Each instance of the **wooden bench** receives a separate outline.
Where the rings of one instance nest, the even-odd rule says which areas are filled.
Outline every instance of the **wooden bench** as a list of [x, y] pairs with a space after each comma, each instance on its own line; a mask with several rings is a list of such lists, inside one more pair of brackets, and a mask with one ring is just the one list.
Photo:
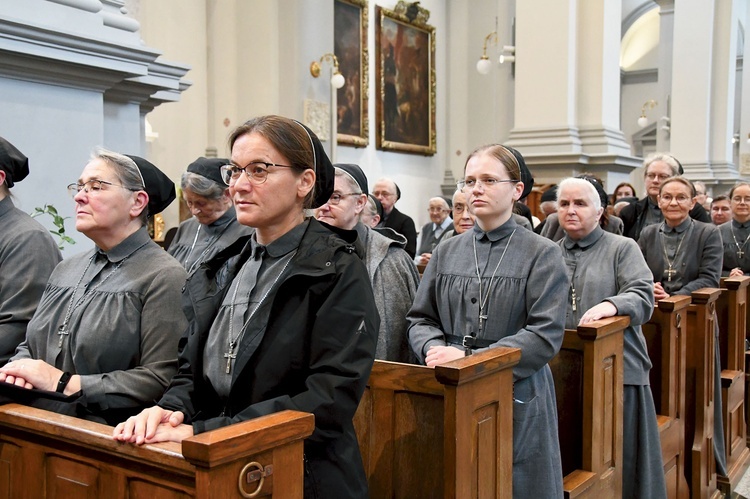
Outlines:
[[622, 497], [623, 424], [623, 340], [624, 330], [630, 323], [629, 317], [614, 317], [579, 327], [575, 330], [566, 330], [562, 347], [559, 353], [550, 363], [554, 378], [557, 397], [558, 423], [564, 480], [565, 498], [604, 497]]
[[718, 487], [728, 498], [750, 465], [750, 451], [747, 444], [747, 438], [745, 394], [745, 349], [747, 314], [747, 293], [750, 277], [722, 278], [722, 292], [716, 303], [716, 309], [720, 332], [722, 407], [723, 425], [728, 477], [717, 475]]
[[715, 330], [715, 307], [722, 290], [715, 288], [705, 288], [692, 292], [691, 303], [688, 307], [688, 337], [686, 371], [686, 416], [685, 420], [686, 476], [692, 498], [719, 498], [721, 494], [717, 487], [717, 478], [713, 448], [714, 422]]
[[355, 427], [370, 488], [372, 498], [512, 497], [513, 424], [512, 419], [513, 393], [513, 367], [520, 360], [520, 349], [494, 348], [434, 368], [376, 360], [366, 390], [354, 419]]
[[672, 296], [657, 303], [651, 318], [642, 328], [652, 365], [650, 373], [650, 384], [656, 410], [661, 446], [667, 494], [670, 499], [680, 499], [688, 497], [689, 491], [685, 475], [685, 403], [687, 324], [687, 310], [691, 300], [688, 296]]
[[138, 498], [151, 499], [174, 498], [241, 498], [240, 486], [248, 495], [259, 489], [257, 497], [299, 498], [303, 496], [303, 439], [311, 435], [314, 428], [314, 415], [292, 411], [286, 411], [201, 434], [179, 443], [166, 443], [138, 446], [116, 442], [111, 438], [113, 427], [16, 404], [0, 405], [0, 497], [21, 498]]

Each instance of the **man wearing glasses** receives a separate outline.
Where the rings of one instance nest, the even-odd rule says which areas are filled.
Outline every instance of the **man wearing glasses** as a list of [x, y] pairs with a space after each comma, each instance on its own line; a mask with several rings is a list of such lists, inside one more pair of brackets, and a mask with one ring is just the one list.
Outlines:
[[415, 259], [415, 263], [425, 265], [428, 263], [432, 252], [435, 247], [442, 239], [445, 234], [449, 232], [453, 222], [450, 216], [450, 208], [446, 200], [441, 197], [430, 198], [428, 211], [431, 222], [424, 225], [420, 231], [419, 238], [417, 255]]
[[[647, 196], [642, 199], [623, 208], [620, 213], [624, 226], [623, 235], [638, 240], [644, 227], [663, 222], [663, 215], [658, 205], [657, 199], [661, 185], [667, 178], [682, 175], [683, 171], [679, 162], [672, 156], [666, 153], [654, 153], [645, 158], [643, 162], [644, 170], [644, 180]], [[700, 204], [696, 203], [690, 211], [689, 216], [696, 220], [707, 223], [711, 222], [709, 215]]]
[[383, 209], [383, 218], [379, 227], [387, 227], [392, 229], [402, 235], [408, 240], [405, 249], [411, 258], [415, 257], [417, 246], [417, 238], [416, 227], [412, 218], [396, 209], [394, 205], [400, 199], [401, 195], [400, 190], [393, 180], [386, 178], [381, 178], [375, 183], [372, 194], [381, 202]]

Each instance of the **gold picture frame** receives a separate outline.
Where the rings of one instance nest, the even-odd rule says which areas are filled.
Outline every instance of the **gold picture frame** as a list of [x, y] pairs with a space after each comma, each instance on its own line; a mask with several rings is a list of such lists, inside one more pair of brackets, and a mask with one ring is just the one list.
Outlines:
[[368, 32], [368, 7], [367, 0], [334, 0], [334, 51], [339, 63], [339, 69], [345, 80], [344, 86], [337, 91], [337, 144], [365, 147], [369, 144], [368, 95], [369, 75]]
[[400, 1], [393, 11], [376, 6], [376, 62], [376, 149], [427, 155], [436, 154], [436, 111], [435, 28], [426, 23], [430, 12], [418, 6], [418, 2], [410, 4]]

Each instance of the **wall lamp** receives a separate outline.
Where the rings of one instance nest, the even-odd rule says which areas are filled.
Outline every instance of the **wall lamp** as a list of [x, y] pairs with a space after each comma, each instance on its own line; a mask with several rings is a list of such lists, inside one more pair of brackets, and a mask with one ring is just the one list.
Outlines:
[[486, 53], [488, 43], [498, 44], [498, 38], [497, 33], [498, 32], [494, 31], [487, 35], [484, 39], [482, 56], [476, 64], [476, 69], [480, 74], [485, 75], [489, 73], [492, 67], [492, 64], [488, 57]]
[[321, 65], [326, 61], [330, 62], [333, 67], [332, 69], [333, 73], [331, 79], [331, 84], [334, 88], [339, 89], [343, 87], [345, 83], [345, 79], [339, 70], [339, 63], [335, 54], [331, 53], [327, 53], [320, 57], [320, 61], [313, 61], [310, 65], [310, 72], [312, 76], [316, 78], [320, 76], [321, 70]]
[[505, 45], [499, 58], [499, 63], [502, 64], [507, 62], [510, 63], [515, 63], [515, 53], [516, 47], [512, 45]]
[[646, 111], [647, 107], [652, 109], [659, 103], [655, 100], [651, 99], [644, 103], [642, 107], [641, 114], [636, 123], [642, 128], [648, 125], [648, 119], [646, 116]]

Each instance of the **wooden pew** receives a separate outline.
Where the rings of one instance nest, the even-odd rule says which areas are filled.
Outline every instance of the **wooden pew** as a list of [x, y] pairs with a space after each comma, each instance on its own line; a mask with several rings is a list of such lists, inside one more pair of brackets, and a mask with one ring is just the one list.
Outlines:
[[716, 303], [716, 308], [720, 334], [722, 405], [723, 424], [728, 476], [717, 475], [718, 487], [728, 497], [742, 478], [750, 463], [750, 451], [747, 444], [747, 438], [745, 394], [745, 348], [747, 313], [747, 293], [750, 277], [722, 278], [722, 292]]
[[688, 308], [688, 339], [686, 373], [686, 416], [685, 420], [686, 474], [692, 498], [719, 498], [721, 494], [717, 487], [717, 477], [713, 450], [714, 416], [714, 396], [715, 356], [714, 347], [715, 309], [721, 290], [717, 288], [705, 288], [692, 292], [691, 303]]
[[354, 419], [355, 427], [370, 488], [372, 498], [512, 497], [512, 445], [513, 367], [520, 360], [520, 349], [496, 348], [454, 361], [435, 368], [376, 360], [366, 390]]
[[554, 378], [557, 397], [559, 434], [563, 468], [565, 498], [575, 498], [622, 497], [623, 423], [623, 332], [630, 322], [629, 317], [614, 317], [579, 327], [575, 330], [566, 330], [562, 347], [559, 353], [550, 363]]
[[240, 487], [248, 495], [259, 489], [257, 497], [298, 498], [303, 497], [303, 441], [314, 429], [314, 415], [292, 411], [286, 411], [201, 434], [178, 443], [161, 443], [141, 447], [112, 441], [112, 427], [17, 404], [0, 405], [0, 497], [23, 498], [140, 498], [151, 499], [174, 498], [241, 498]]
[[668, 497], [672, 499], [682, 499], [688, 497], [689, 491], [685, 475], [685, 403], [687, 324], [687, 309], [691, 300], [688, 296], [674, 296], [658, 302], [651, 318], [642, 328], [652, 363], [650, 374], [650, 384], [656, 410]]

